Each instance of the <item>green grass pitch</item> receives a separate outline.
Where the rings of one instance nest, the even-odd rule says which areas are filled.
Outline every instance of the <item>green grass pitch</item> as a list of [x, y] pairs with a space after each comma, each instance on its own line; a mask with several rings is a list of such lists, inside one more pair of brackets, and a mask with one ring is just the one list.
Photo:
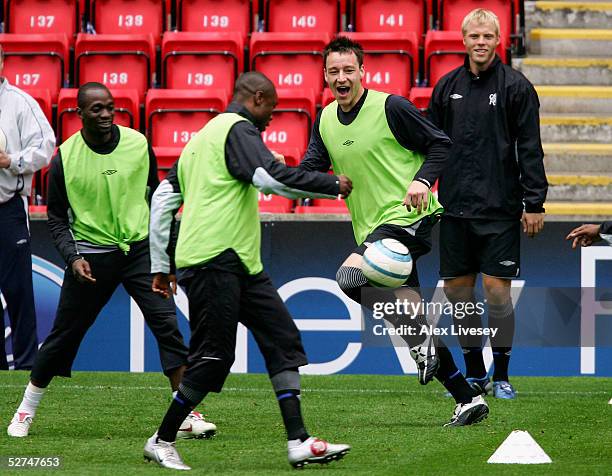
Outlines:
[[[612, 467], [612, 406], [607, 403], [612, 396], [612, 378], [513, 378], [519, 394], [515, 401], [498, 401], [488, 398], [491, 409], [490, 417], [480, 424], [462, 428], [442, 428], [454, 409], [452, 400], [443, 396], [442, 387], [436, 383], [421, 388], [414, 376], [307, 376], [303, 378], [303, 409], [308, 430], [316, 436], [353, 445], [345, 460], [325, 466], [313, 465], [302, 471], [320, 475], [386, 474], [391, 475], [426, 474], [549, 474], [609, 474]], [[160, 374], [96, 373], [76, 372], [72, 379], [54, 379], [42, 403], [28, 439], [8, 438], [5, 429], [22, 395], [28, 376], [26, 372], [1, 372], [0, 377], [1, 423], [0, 456], [62, 456], [62, 467], [55, 474], [106, 474], [121, 475], [170, 473], [142, 459], [142, 446], [159, 424], [171, 397], [166, 381]], [[289, 474], [295, 472], [287, 463], [285, 436], [278, 408], [268, 380], [265, 375], [230, 375], [222, 395], [210, 394], [199, 409], [220, 428], [213, 440], [180, 440], [177, 446], [184, 460], [199, 474]], [[492, 465], [485, 462], [513, 429], [528, 430], [553, 460], [552, 465]], [[9, 471], [2, 467], [2, 474], [32, 473], [24, 469]]]

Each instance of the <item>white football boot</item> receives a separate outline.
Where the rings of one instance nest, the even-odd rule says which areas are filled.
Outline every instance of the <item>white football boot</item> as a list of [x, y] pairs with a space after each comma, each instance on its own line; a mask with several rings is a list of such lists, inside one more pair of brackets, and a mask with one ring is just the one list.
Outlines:
[[464, 426], [474, 424], [479, 422], [488, 417], [489, 409], [488, 405], [482, 396], [483, 395], [478, 395], [473, 397], [471, 402], [467, 403], [460, 403], [456, 405], [453, 415], [450, 421], [444, 425], [445, 427], [450, 426]]
[[306, 440], [298, 444], [291, 442], [288, 443], [288, 459], [290, 464], [295, 468], [302, 468], [304, 465], [316, 463], [321, 464], [326, 464], [336, 460], [340, 460], [350, 451], [351, 447], [345, 444], [332, 444], [320, 439], [314, 437], [310, 437]]
[[418, 380], [421, 385], [425, 385], [433, 379], [439, 367], [439, 358], [437, 354], [434, 339], [429, 336], [423, 343], [410, 348], [410, 353], [412, 357], [417, 365], [418, 373]]
[[157, 432], [152, 437], [148, 439], [145, 445], [143, 453], [145, 461], [153, 461], [162, 467], [170, 469], [181, 470], [191, 470], [191, 467], [187, 466], [182, 460], [175, 446], [175, 442], [166, 442], [161, 440], [157, 441]]
[[211, 438], [215, 435], [217, 428], [215, 424], [206, 421], [200, 413], [196, 411], [192, 411], [183, 422], [177, 434], [177, 438], [188, 439], [192, 438], [205, 439]]
[[33, 417], [29, 413], [21, 412], [16, 412], [13, 417], [7, 429], [7, 434], [12, 437], [17, 437], [22, 438], [28, 436], [29, 430], [32, 423]]

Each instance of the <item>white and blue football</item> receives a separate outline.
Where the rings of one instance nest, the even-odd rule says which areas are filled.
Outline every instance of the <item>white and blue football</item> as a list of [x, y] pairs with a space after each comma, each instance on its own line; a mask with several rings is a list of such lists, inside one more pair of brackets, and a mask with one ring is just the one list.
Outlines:
[[363, 260], [362, 271], [371, 284], [378, 287], [388, 287], [392, 288], [399, 287], [407, 280], [411, 273], [413, 265], [412, 258], [407, 247], [397, 240], [389, 238], [386, 238], [372, 243], [366, 250], [363, 256]]

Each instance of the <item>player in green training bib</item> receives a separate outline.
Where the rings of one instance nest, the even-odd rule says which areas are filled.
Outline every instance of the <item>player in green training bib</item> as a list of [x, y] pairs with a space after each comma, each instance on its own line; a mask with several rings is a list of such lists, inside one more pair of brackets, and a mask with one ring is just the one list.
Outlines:
[[[144, 446], [144, 457], [163, 467], [184, 470], [190, 469], [182, 460], [175, 446], [177, 431], [186, 415], [211, 392], [220, 392], [234, 362], [238, 322], [244, 324], [252, 333], [262, 354], [280, 409], [287, 435], [288, 461], [296, 468], [315, 463], [328, 463], [343, 458], [350, 450], [350, 445], [329, 443], [310, 435], [304, 424], [300, 402], [301, 387], [299, 370], [307, 361], [299, 332], [284, 303], [263, 268], [260, 255], [261, 229], [259, 218], [258, 192], [293, 198], [344, 198], [351, 193], [351, 183], [347, 176], [305, 171], [286, 166], [264, 144], [261, 135], [270, 121], [278, 100], [274, 84], [260, 72], [246, 72], [236, 80], [232, 101], [227, 109], [209, 122], [187, 143], [177, 162], [153, 195], [151, 217], [151, 269], [154, 273], [153, 290], [165, 297], [176, 291], [176, 281], [184, 288], [188, 297], [191, 335], [188, 365], [176, 395], [157, 430]], [[174, 257], [170, 256], [173, 218], [182, 204], [183, 210]], [[262, 454], [269, 446], [256, 442], [248, 442]]]
[[[78, 111], [83, 127], [62, 144], [50, 167], [48, 205], [49, 227], [57, 249], [67, 264], [53, 328], [38, 352], [24, 396], [8, 428], [9, 437], [26, 437], [44, 392], [54, 376], [70, 377], [72, 365], [85, 334], [121, 283], [136, 302], [158, 343], [162, 367], [175, 391], [186, 366], [188, 351], [178, 327], [174, 303], [153, 293], [148, 239], [149, 215], [148, 196], [158, 184], [157, 169], [155, 157], [145, 137], [137, 131], [114, 124], [114, 99], [104, 84], [92, 82], [80, 86], [77, 98]], [[181, 422], [180, 437], [187, 438], [209, 436], [216, 431], [216, 426], [204, 420], [198, 412], [192, 412]]]
[[[299, 167], [305, 170], [332, 171], [350, 176], [355, 188], [346, 201], [352, 220], [357, 247], [346, 259], [337, 272], [337, 281], [341, 289], [352, 299], [371, 309], [376, 301], [398, 298], [420, 303], [419, 284], [416, 261], [431, 250], [431, 230], [444, 210], [430, 189], [442, 171], [451, 146], [451, 139], [422, 116], [412, 103], [402, 97], [364, 88], [362, 81], [365, 73], [362, 46], [341, 35], [328, 44], [323, 53], [325, 78], [335, 98], [316, 118], [307, 152]], [[472, 424], [482, 420], [488, 414], [488, 407], [482, 396], [477, 396], [457, 368], [444, 342], [418, 334], [402, 336], [417, 364], [420, 383], [425, 384], [435, 377], [450, 391], [458, 404], [449, 425], [455, 426]], [[409, 248], [414, 264], [412, 273], [403, 287], [393, 292], [372, 289], [361, 269], [364, 251], [371, 243], [384, 238], [394, 238]], [[406, 322], [416, 329], [428, 323], [424, 315], [416, 315]], [[397, 327], [407, 320], [389, 316], [388, 322]]]

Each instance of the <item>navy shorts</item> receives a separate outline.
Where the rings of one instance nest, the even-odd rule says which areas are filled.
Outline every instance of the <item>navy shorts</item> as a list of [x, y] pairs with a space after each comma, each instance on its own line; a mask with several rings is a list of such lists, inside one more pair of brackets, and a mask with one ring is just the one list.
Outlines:
[[520, 270], [520, 242], [521, 222], [517, 220], [508, 221], [481, 219], [467, 219], [443, 216], [440, 225], [440, 275], [442, 279], [450, 279], [471, 274], [481, 273], [494, 277], [509, 279], [518, 277]]

